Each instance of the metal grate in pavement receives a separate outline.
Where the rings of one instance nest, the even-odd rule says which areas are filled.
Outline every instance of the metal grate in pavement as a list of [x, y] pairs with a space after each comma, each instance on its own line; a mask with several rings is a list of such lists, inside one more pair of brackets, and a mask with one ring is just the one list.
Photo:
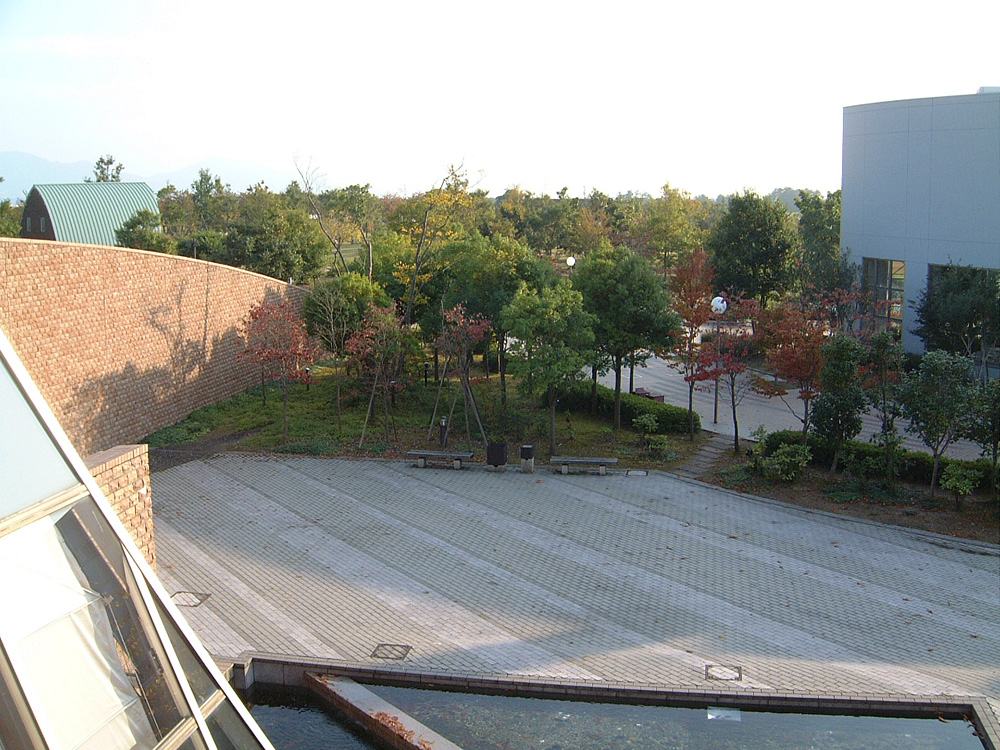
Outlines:
[[395, 660], [402, 660], [407, 657], [412, 648], [411, 646], [400, 644], [391, 644], [383, 643], [377, 645], [371, 654], [372, 658], [388, 659]]
[[705, 679], [710, 680], [735, 681], [742, 681], [743, 677], [742, 667], [733, 665], [709, 664], [705, 664]]

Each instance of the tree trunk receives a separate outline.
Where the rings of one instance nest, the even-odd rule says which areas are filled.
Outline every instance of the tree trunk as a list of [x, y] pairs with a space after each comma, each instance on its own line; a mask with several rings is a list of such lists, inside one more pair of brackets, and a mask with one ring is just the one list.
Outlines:
[[592, 368], [591, 396], [590, 405], [590, 413], [595, 416], [597, 412], [597, 397], [598, 375], [598, 368], [595, 364]]
[[689, 419], [689, 424], [690, 440], [693, 441], [695, 437], [694, 417], [693, 406], [693, 394], [695, 387], [694, 381], [693, 380], [689, 382], [689, 397], [688, 401]]
[[622, 361], [617, 356], [614, 360], [615, 378], [615, 395], [614, 418], [614, 431], [619, 431], [621, 427], [621, 397], [622, 375]]
[[933, 453], [933, 466], [931, 484], [931, 500], [934, 500], [936, 495], [936, 488], [939, 469], [940, 457], [940, 453]]
[[737, 410], [736, 387], [735, 376], [730, 376], [730, 395], [734, 434], [734, 454], [739, 456], [740, 452], [739, 426], [737, 415]]
[[283, 399], [283, 440], [287, 445], [288, 439], [288, 416], [287, 412], [288, 402], [288, 384], [286, 379], [282, 377], [281, 383]]
[[635, 394], [634, 385], [634, 380], [635, 364], [633, 359], [629, 364], [629, 394]]
[[556, 407], [557, 399], [554, 385], [549, 385], [549, 392], [550, 426], [550, 456], [557, 456], [556, 435]]

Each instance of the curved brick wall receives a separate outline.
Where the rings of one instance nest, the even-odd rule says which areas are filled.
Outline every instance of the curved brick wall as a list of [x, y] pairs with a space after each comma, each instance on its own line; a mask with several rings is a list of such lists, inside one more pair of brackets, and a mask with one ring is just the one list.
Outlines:
[[0, 238], [0, 324], [81, 456], [126, 443], [136, 443], [155, 430], [176, 423], [192, 411], [242, 391], [257, 382], [259, 371], [236, 357], [241, 348], [236, 327], [251, 305], [267, 298], [303, 298], [307, 292], [268, 277], [204, 261], [131, 249], [6, 238]]

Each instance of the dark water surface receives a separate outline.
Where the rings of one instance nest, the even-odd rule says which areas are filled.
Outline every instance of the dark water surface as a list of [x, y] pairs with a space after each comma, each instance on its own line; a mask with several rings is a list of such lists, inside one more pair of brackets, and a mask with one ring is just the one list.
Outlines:
[[[467, 750], [574, 750], [580, 748], [633, 748], [647, 750], [919, 750], [983, 750], [983, 743], [973, 735], [974, 728], [966, 721], [865, 716], [843, 716], [753, 712], [730, 709], [700, 709], [580, 702], [458, 693], [385, 686], [365, 686], [404, 712]], [[362, 730], [347, 717], [305, 691], [256, 691], [247, 699], [253, 715], [278, 750], [385, 750], [386, 745], [365, 738]]]

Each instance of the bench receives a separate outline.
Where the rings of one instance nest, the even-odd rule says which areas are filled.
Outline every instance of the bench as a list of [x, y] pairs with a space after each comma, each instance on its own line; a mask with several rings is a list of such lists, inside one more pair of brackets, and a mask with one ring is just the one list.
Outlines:
[[563, 475], [568, 474], [569, 466], [598, 466], [600, 475], [606, 475], [607, 466], [616, 466], [618, 462], [618, 458], [579, 457], [553, 456], [550, 460], [550, 465], [553, 469], [560, 468]]
[[407, 452], [407, 458], [416, 459], [418, 468], [425, 468], [428, 461], [446, 462], [451, 461], [454, 469], [462, 469], [462, 461], [469, 461], [473, 456], [473, 452], [458, 452], [423, 450], [412, 450]]

